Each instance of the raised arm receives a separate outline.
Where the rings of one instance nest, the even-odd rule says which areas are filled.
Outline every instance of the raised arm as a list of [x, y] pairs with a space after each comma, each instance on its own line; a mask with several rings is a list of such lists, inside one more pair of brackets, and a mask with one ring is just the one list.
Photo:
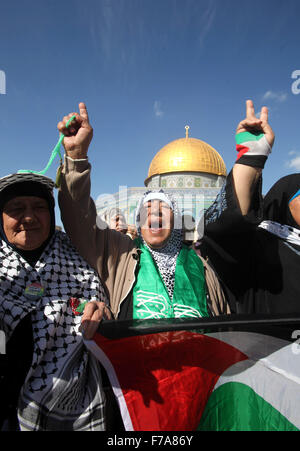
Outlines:
[[249, 211], [253, 194], [267, 158], [271, 151], [275, 137], [273, 131], [268, 122], [268, 107], [261, 108], [260, 118], [256, 118], [253, 102], [247, 99], [246, 106], [246, 118], [238, 124], [236, 135], [238, 158], [232, 172], [234, 188], [238, 205], [243, 216], [247, 215]]
[[[75, 112], [67, 115], [58, 124], [58, 130], [65, 135], [63, 142], [66, 153], [58, 197], [62, 220], [65, 229], [71, 240], [79, 252], [88, 263], [98, 271], [105, 282], [107, 275], [107, 260], [112, 264], [116, 260], [121, 252], [128, 252], [131, 240], [118, 232], [107, 229], [107, 225], [97, 217], [96, 205], [90, 195], [90, 177], [91, 167], [87, 158], [88, 149], [93, 136], [93, 130], [90, 124], [86, 107], [84, 103], [79, 103], [79, 114]], [[67, 129], [66, 124], [72, 116], [75, 116]]]
[[255, 115], [253, 102], [248, 100], [246, 104], [246, 118], [238, 124], [236, 135], [238, 158], [232, 170], [227, 177], [226, 181], [215, 201], [205, 213], [204, 235], [199, 245], [202, 256], [208, 258], [218, 276], [226, 288], [233, 312], [237, 312], [236, 302], [243, 297], [246, 290], [254, 284], [252, 277], [253, 251], [253, 240], [255, 240], [257, 225], [262, 221], [262, 211], [263, 203], [261, 191], [261, 173], [274, 142], [274, 134], [268, 122], [268, 109], [263, 106], [259, 120]]
[[[65, 135], [63, 142], [66, 155], [63, 170], [61, 176], [60, 188], [58, 198], [62, 220], [65, 229], [71, 240], [83, 257], [95, 268], [98, 266], [97, 256], [103, 247], [103, 243], [97, 242], [101, 237], [97, 237], [96, 222], [97, 212], [93, 201], [90, 197], [90, 167], [87, 157], [88, 149], [93, 136], [93, 130], [89, 122], [87, 110], [85, 104], [79, 103], [79, 109], [80, 115], [76, 112], [71, 113], [63, 118], [58, 124], [58, 130]], [[67, 122], [74, 115], [74, 119], [67, 128], [66, 126]]]

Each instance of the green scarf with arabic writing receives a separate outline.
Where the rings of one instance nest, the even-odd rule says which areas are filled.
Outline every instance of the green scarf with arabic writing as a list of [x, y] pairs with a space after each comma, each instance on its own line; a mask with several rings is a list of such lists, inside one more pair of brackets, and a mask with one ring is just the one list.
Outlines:
[[179, 253], [176, 264], [175, 275], [175, 283], [172, 301], [150, 252], [139, 238], [137, 244], [141, 251], [140, 256], [139, 269], [136, 282], [133, 291], [133, 319], [166, 318], [197, 318], [209, 316], [207, 308], [204, 269], [202, 262], [195, 252], [191, 249], [184, 245]]

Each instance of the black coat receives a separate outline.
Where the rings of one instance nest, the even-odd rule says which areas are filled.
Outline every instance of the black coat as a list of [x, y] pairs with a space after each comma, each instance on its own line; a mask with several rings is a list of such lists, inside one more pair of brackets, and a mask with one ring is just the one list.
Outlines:
[[[300, 313], [300, 246], [288, 242], [258, 227], [261, 221], [267, 219], [287, 224], [298, 228], [288, 210], [288, 199], [300, 188], [300, 175], [294, 178], [289, 195], [286, 180], [278, 181], [263, 200], [260, 192], [261, 184], [260, 182], [253, 196], [251, 208], [248, 215], [243, 217], [238, 206], [232, 182], [232, 173], [230, 173], [224, 186], [213, 205], [209, 208], [205, 215], [205, 234], [200, 244], [201, 254], [208, 257], [217, 274], [226, 290], [233, 313], [258, 313], [283, 314]], [[279, 220], [279, 210], [282, 214]]]

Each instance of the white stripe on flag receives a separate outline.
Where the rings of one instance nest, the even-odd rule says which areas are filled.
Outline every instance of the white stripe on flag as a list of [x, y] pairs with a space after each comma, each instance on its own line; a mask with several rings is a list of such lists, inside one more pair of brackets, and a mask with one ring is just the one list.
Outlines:
[[96, 358], [102, 364], [109, 375], [109, 379], [111, 383], [113, 391], [119, 404], [121, 414], [124, 425], [126, 431], [134, 431], [131, 419], [124, 396], [114, 369], [111, 363], [105, 354], [93, 340], [84, 340], [84, 343]]
[[242, 332], [223, 332], [225, 333], [207, 334], [235, 347], [248, 356], [249, 360], [239, 362], [233, 365], [226, 370], [219, 379], [214, 389], [215, 390], [222, 385], [231, 382], [243, 383], [251, 388], [260, 396], [277, 410], [300, 430], [300, 355], [293, 352], [293, 343], [270, 336], [252, 333]]

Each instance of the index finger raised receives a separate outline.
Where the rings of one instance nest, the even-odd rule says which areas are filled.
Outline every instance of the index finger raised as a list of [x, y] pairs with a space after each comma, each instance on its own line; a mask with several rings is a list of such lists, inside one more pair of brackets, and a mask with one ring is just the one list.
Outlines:
[[86, 106], [84, 102], [80, 102], [79, 105], [79, 110], [80, 116], [88, 122], [89, 122], [89, 119], [87, 110]]

